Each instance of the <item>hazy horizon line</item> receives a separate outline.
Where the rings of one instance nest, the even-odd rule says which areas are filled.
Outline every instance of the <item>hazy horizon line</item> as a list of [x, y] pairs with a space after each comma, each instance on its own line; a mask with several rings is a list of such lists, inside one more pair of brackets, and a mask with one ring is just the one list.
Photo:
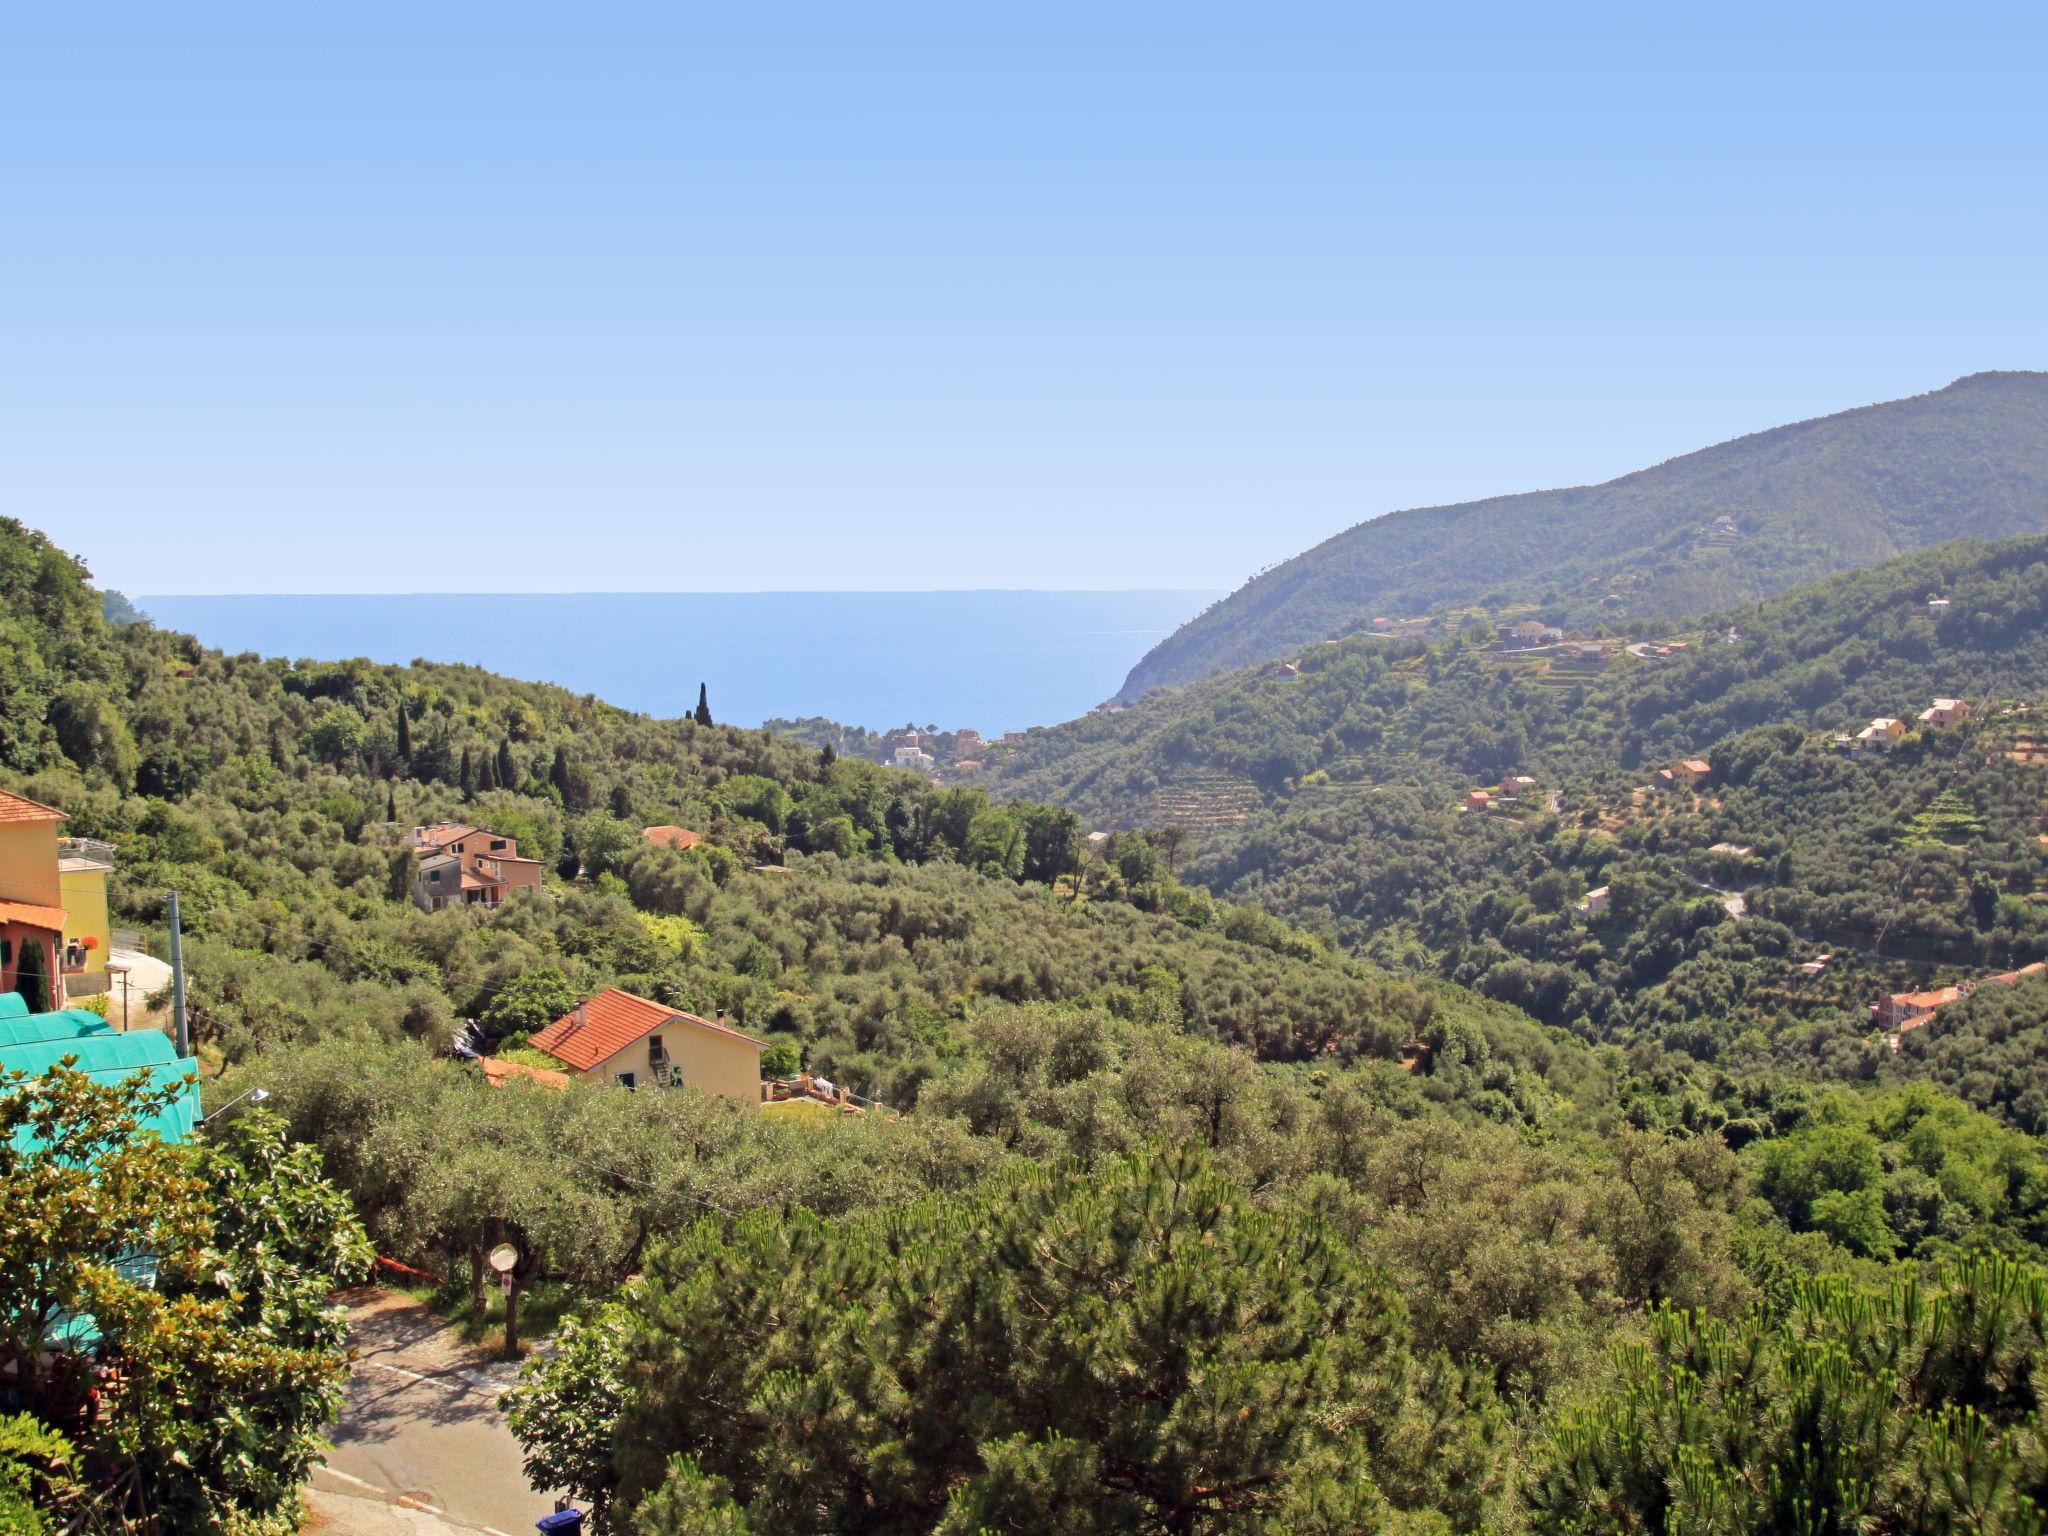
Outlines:
[[492, 591], [433, 589], [374, 591], [328, 591], [122, 592], [131, 602], [171, 599], [304, 598], [471, 598], [480, 600], [513, 597], [679, 597], [886, 596], [890, 597], [1020, 595], [1197, 595], [1232, 591], [1236, 588], [1197, 586], [1105, 586], [1099, 587], [780, 588], [750, 589], [511, 589]]

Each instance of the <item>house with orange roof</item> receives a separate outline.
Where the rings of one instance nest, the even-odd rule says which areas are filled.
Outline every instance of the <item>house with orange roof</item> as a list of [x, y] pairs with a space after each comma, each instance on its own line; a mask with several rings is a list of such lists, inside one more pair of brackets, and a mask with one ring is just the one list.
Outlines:
[[1930, 708], [1919, 713], [1918, 720], [1924, 727], [1945, 727], [1959, 724], [1967, 720], [1971, 713], [1971, 708], [1967, 701], [1946, 697], [1934, 699]]
[[666, 824], [642, 828], [643, 839], [650, 844], [682, 851], [695, 847], [704, 841], [703, 834], [675, 825]]
[[1694, 785], [1711, 774], [1712, 768], [1710, 761], [1703, 758], [1691, 758], [1658, 770], [1654, 776], [1655, 786], [1662, 788], [1674, 788]]
[[497, 907], [514, 891], [541, 887], [540, 860], [519, 857], [515, 839], [464, 823], [444, 823], [414, 828], [407, 839], [416, 861], [412, 892], [416, 906], [431, 913], [453, 906]]
[[1894, 717], [1876, 717], [1854, 737], [1856, 748], [1874, 747], [1886, 750], [1907, 735], [1907, 728], [1903, 721]]
[[2012, 985], [2028, 977], [2048, 973], [2048, 962], [2034, 962], [2019, 969], [1986, 977], [1982, 982], [1968, 981], [1928, 991], [1891, 994], [1873, 1006], [1873, 1012], [1880, 1027], [1902, 1034], [1928, 1024], [1939, 1010], [1973, 993], [1979, 985]]
[[561, 1062], [572, 1076], [633, 1087], [688, 1087], [753, 1104], [762, 1100], [760, 1056], [766, 1044], [721, 1022], [706, 1019], [612, 987], [588, 999], [529, 1039], [530, 1046]]
[[1485, 790], [1471, 790], [1464, 795], [1462, 809], [1469, 811], [1484, 811], [1490, 808], [1493, 802], [1493, 795]]
[[1896, 993], [1882, 999], [1873, 1008], [1879, 1027], [1903, 1031], [1919, 1027], [1930, 1020], [1935, 1012], [1967, 995], [1967, 990], [1958, 984], [1930, 990]]
[[57, 829], [65, 818], [62, 812], [19, 795], [0, 791], [0, 993], [20, 992], [32, 1013], [60, 1009], [64, 1004], [59, 953], [67, 918], [63, 897]]

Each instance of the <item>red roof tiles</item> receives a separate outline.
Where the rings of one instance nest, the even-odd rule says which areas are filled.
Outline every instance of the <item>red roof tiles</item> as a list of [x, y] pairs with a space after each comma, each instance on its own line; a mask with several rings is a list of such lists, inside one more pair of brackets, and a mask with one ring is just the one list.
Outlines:
[[63, 821], [67, 818], [63, 812], [10, 792], [0, 791], [0, 824], [28, 824]]
[[493, 1086], [502, 1086], [513, 1077], [529, 1079], [551, 1089], [565, 1088], [571, 1080], [566, 1073], [534, 1067], [523, 1063], [505, 1061], [485, 1056], [478, 1063], [484, 1077]]
[[664, 846], [679, 850], [687, 850], [704, 841], [702, 834], [678, 826], [665, 824], [644, 828], [642, 835], [647, 842], [659, 846]]
[[25, 926], [61, 933], [67, 917], [66, 910], [60, 907], [48, 907], [22, 902], [0, 900], [0, 922], [21, 924]]
[[612, 987], [583, 1002], [578, 1008], [530, 1038], [530, 1045], [580, 1071], [590, 1071], [650, 1033], [670, 1025], [687, 1024], [765, 1050], [765, 1044], [727, 1026], [662, 1005]]

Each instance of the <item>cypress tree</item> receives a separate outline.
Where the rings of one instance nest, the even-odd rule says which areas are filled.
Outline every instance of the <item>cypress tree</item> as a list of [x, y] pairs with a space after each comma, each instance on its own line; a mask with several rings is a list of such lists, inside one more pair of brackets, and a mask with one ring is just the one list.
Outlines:
[[708, 694], [706, 685], [700, 681], [700, 694], [694, 713], [694, 719], [699, 726], [709, 727], [714, 723], [708, 704]]
[[497, 777], [500, 787], [507, 789], [517, 788], [518, 775], [510, 741], [508, 737], [502, 739], [497, 752]]
[[15, 988], [31, 1013], [49, 1012], [53, 1006], [47, 959], [43, 942], [32, 934], [15, 940], [19, 953]]
[[395, 797], [395, 788], [387, 786], [387, 797], [386, 818], [387, 822], [396, 823], [398, 819]]
[[465, 745], [461, 754], [459, 773], [459, 785], [466, 798], [474, 794], [475, 783], [472, 759], [469, 747]]
[[410, 769], [413, 750], [408, 712], [402, 700], [398, 706], [396, 732], [397, 750], [400, 760]]
[[549, 781], [557, 791], [567, 798], [570, 778], [569, 762], [565, 746], [557, 744], [549, 775]]
[[477, 759], [477, 778], [479, 791], [489, 791], [498, 787], [495, 770], [495, 761], [493, 755], [488, 752], [479, 752]]

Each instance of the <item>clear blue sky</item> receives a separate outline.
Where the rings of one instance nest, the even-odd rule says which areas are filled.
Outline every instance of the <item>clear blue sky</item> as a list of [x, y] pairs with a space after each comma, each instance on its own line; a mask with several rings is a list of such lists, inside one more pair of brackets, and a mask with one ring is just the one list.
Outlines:
[[2048, 37], [2041, 10], [1849, 7], [1430, 8], [1390, 19], [1363, 5], [576, 3], [151, 4], [21, 4], [0, 25], [0, 506], [86, 554], [104, 580], [135, 592], [1233, 586], [1258, 567], [1389, 508], [1603, 478], [1749, 429], [1938, 386], [1970, 370], [2048, 365]]

